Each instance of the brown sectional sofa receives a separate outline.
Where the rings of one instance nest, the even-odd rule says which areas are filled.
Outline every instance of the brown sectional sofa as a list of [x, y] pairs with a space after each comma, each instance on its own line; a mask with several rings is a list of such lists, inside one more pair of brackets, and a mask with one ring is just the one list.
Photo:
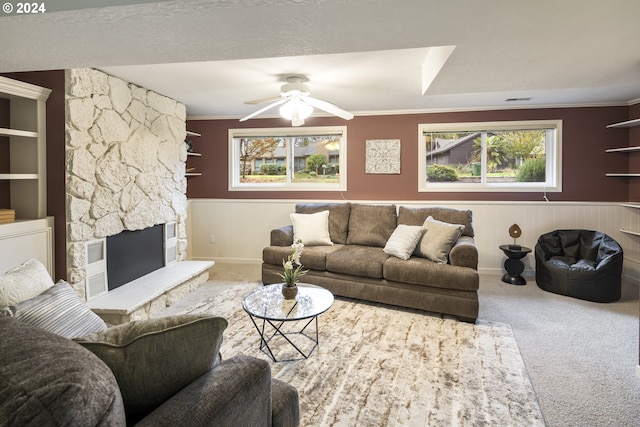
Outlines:
[[[296, 213], [309, 214], [329, 210], [328, 229], [333, 246], [315, 246], [305, 245], [301, 261], [307, 272], [302, 281], [327, 288], [336, 295], [424, 310], [451, 315], [468, 322], [475, 322], [478, 312], [478, 293], [479, 278], [477, 270], [478, 253], [475, 245], [471, 211], [437, 207], [418, 208], [390, 205], [376, 205], [349, 203], [296, 204]], [[414, 254], [407, 260], [388, 255], [383, 249], [394, 231], [399, 224], [422, 225], [429, 216], [436, 220], [452, 224], [460, 224], [464, 226], [462, 233], [448, 253], [448, 263], [438, 263]], [[294, 236], [293, 224], [270, 231], [270, 246], [263, 249], [262, 279], [265, 284], [281, 283], [282, 261], [290, 254]]]

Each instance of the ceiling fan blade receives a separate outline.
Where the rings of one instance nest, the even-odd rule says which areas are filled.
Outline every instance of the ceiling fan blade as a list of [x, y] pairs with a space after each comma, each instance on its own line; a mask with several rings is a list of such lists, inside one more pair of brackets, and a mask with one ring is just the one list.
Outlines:
[[342, 109], [328, 102], [317, 99], [309, 96], [300, 98], [305, 102], [314, 107], [347, 120], [351, 120], [354, 116], [353, 114]]
[[285, 98], [284, 98], [270, 104], [246, 116], [240, 119], [241, 122], [252, 118], [270, 109], [279, 105], [283, 104], [289, 100]]
[[254, 100], [248, 101], [243, 102], [246, 104], [254, 105], [263, 103], [268, 102], [276, 101], [280, 99], [282, 97], [278, 96], [272, 97], [274, 96], [271, 97]]

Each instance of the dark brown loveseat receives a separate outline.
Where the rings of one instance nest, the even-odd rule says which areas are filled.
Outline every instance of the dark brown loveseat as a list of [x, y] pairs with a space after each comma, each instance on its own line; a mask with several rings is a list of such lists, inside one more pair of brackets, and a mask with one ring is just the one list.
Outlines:
[[[475, 245], [471, 211], [436, 207], [418, 208], [390, 205], [375, 205], [348, 203], [297, 204], [295, 213], [308, 214], [329, 211], [328, 230], [332, 245], [313, 246], [305, 244], [301, 262], [308, 271], [301, 281], [327, 288], [336, 295], [424, 310], [456, 316], [461, 320], [475, 322], [478, 314], [478, 294], [479, 277], [477, 271], [478, 253]], [[385, 253], [385, 246], [398, 225], [422, 226], [429, 216], [440, 222], [464, 225], [462, 233], [451, 249], [444, 263], [438, 263], [426, 258], [413, 254], [406, 260]], [[288, 225], [271, 231], [270, 246], [263, 249], [262, 279], [265, 284], [281, 283], [282, 261], [290, 254], [294, 236], [294, 225]], [[423, 238], [430, 237], [428, 230]]]

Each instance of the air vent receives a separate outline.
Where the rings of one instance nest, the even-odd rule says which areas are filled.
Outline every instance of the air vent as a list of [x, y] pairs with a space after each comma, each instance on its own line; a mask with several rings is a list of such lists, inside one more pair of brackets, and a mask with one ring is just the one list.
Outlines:
[[89, 300], [105, 293], [108, 291], [107, 285], [106, 274], [102, 272], [88, 278], [88, 282], [86, 290], [87, 295], [87, 299]]

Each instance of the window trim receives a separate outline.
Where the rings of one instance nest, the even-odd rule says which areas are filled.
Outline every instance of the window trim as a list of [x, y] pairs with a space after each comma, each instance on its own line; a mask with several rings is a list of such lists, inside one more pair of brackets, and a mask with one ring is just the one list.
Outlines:
[[[241, 128], [228, 130], [228, 191], [347, 191], [347, 126], [318, 126], [316, 127], [306, 127], [292, 128], [288, 127], [276, 128]], [[320, 134], [341, 134], [341, 139], [339, 165], [340, 177], [337, 184], [282, 183], [265, 183], [261, 184], [245, 183], [239, 183], [240, 177], [239, 146], [234, 145], [234, 138], [264, 136], [302, 136]]]
[[[474, 192], [478, 191], [489, 192], [562, 192], [562, 119], [550, 119], [547, 120], [507, 121], [485, 122], [433, 123], [418, 124], [418, 192]], [[509, 130], [542, 129], [540, 128], [556, 128], [556, 140], [553, 147], [545, 147], [547, 179], [545, 183], [440, 183], [427, 183], [426, 168], [426, 159], [427, 151], [423, 136], [426, 132]], [[484, 158], [483, 167], [483, 175], [486, 162]]]

